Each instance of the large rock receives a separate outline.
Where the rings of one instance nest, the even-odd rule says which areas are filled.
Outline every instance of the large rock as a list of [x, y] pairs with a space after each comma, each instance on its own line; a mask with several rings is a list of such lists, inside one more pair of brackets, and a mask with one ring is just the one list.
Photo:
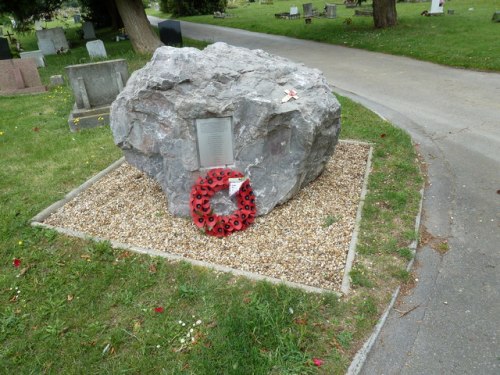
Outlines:
[[[321, 72], [259, 50], [250, 50], [216, 42], [202, 51], [192, 48], [160, 47], [146, 66], [132, 74], [125, 88], [118, 96], [111, 107], [111, 126], [116, 144], [123, 150], [127, 161], [156, 179], [166, 193], [170, 212], [178, 216], [189, 216], [189, 194], [196, 177], [206, 174], [207, 169], [200, 165], [196, 119], [231, 117], [233, 162], [229, 167], [244, 172], [250, 179], [256, 198], [258, 215], [266, 214], [276, 206], [292, 198], [300, 189], [320, 175], [333, 152], [340, 132], [340, 106]], [[282, 103], [286, 89], [296, 89], [299, 98]]]

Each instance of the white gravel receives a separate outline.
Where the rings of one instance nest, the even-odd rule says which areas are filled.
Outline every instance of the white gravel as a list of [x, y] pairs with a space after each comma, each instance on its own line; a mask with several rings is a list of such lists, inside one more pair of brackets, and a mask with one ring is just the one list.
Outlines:
[[[305, 188], [293, 199], [264, 216], [260, 217], [246, 230], [221, 239], [203, 235], [189, 219], [175, 218], [168, 213], [166, 199], [158, 184], [143, 173], [125, 163], [95, 183], [46, 219], [45, 224], [78, 231], [90, 235], [132, 245], [153, 249], [293, 282], [340, 292], [346, 257], [355, 223], [355, 219], [369, 151], [369, 145], [339, 142], [334, 155], [323, 174]], [[334, 221], [330, 226], [324, 225], [329, 217]]]

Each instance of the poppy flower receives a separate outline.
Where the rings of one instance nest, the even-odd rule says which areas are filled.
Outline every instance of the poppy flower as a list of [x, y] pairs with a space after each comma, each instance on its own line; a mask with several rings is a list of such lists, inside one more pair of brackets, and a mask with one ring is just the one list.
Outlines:
[[217, 215], [213, 214], [211, 215], [209, 215], [205, 216], [205, 222], [209, 229], [210, 230], [217, 224], [218, 220], [219, 220]]
[[157, 307], [154, 309], [156, 313], [162, 313], [164, 312], [164, 308], [162, 307]]
[[13, 266], [17, 268], [20, 267], [21, 263], [21, 260], [17, 258], [16, 257], [13, 261]]
[[224, 226], [222, 222], [220, 220], [212, 229], [210, 232], [210, 234], [212, 234], [217, 237], [222, 237], [227, 236], [225, 229], [224, 231]]
[[193, 217], [195, 225], [199, 228], [204, 228], [206, 222], [205, 217], [205, 216], [198, 215], [194, 215]]
[[318, 367], [322, 366], [324, 364], [324, 360], [317, 358], [313, 358], [312, 360], [314, 365]]

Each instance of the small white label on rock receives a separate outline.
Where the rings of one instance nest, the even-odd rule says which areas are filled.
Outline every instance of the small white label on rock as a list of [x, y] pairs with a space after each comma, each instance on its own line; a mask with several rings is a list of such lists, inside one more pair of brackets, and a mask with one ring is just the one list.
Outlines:
[[233, 196], [240, 190], [241, 186], [247, 179], [246, 177], [242, 177], [240, 178], [230, 178], [228, 179], [229, 183], [229, 196], [231, 197]]

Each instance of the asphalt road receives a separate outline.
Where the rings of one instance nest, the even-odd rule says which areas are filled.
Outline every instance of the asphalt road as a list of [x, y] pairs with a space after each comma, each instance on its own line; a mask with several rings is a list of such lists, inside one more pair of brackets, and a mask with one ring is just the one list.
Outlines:
[[426, 246], [419, 247], [414, 268], [418, 282], [410, 294], [399, 298], [397, 308], [392, 310], [373, 348], [368, 355], [360, 373], [367, 374], [500, 374], [500, 346], [498, 340], [500, 327], [500, 74], [455, 69], [405, 58], [313, 42], [219, 27], [182, 22], [182, 32], [185, 37], [213, 42], [222, 42], [253, 49], [262, 49], [321, 70], [336, 92], [363, 104], [393, 123], [409, 132], [428, 165], [429, 186], [425, 190], [422, 223], [430, 234], [440, 240], [448, 240], [449, 250], [443, 255]]

